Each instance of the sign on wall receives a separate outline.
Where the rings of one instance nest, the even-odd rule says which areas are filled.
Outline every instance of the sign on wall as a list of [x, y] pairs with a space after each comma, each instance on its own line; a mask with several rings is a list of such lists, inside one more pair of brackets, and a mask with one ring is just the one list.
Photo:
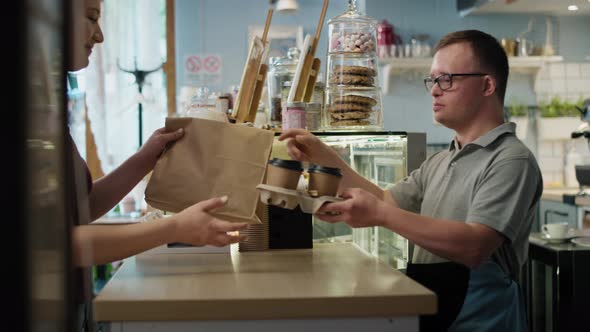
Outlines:
[[183, 63], [184, 80], [185, 85], [202, 86], [220, 84], [222, 80], [222, 70], [223, 64], [221, 56], [216, 54], [194, 54], [190, 55], [185, 55]]

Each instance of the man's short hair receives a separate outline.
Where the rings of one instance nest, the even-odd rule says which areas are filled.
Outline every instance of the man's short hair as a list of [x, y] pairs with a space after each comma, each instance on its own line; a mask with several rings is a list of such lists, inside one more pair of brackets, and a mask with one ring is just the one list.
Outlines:
[[508, 59], [501, 45], [496, 38], [488, 34], [478, 30], [464, 30], [450, 33], [441, 38], [435, 46], [434, 53], [445, 47], [453, 44], [465, 42], [469, 44], [476, 58], [481, 66], [496, 78], [497, 95], [503, 105], [504, 101], [509, 71]]

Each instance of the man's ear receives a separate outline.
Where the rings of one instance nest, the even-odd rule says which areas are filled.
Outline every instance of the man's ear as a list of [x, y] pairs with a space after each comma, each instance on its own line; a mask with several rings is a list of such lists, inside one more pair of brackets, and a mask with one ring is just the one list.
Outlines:
[[484, 76], [484, 91], [483, 89], [484, 96], [490, 96], [495, 93], [497, 88], [496, 85], [496, 80], [493, 76], [489, 75], [485, 75], [487, 76]]

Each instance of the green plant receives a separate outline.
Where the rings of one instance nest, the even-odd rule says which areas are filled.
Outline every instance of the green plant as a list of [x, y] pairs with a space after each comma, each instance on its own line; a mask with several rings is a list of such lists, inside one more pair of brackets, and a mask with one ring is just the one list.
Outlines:
[[580, 112], [576, 108], [575, 106], [582, 107], [583, 103], [583, 99], [581, 97], [576, 103], [566, 102], [568, 101], [563, 101], [558, 97], [556, 96], [551, 99], [549, 103], [540, 103], [539, 108], [540, 116], [548, 118], [561, 117], [575, 117], [580, 116]]
[[509, 117], [518, 116], [526, 116], [528, 107], [526, 105], [522, 104], [514, 104], [509, 106], [508, 107], [508, 115]]
[[508, 117], [512, 117], [527, 116], [527, 112], [528, 108], [525, 104], [521, 103], [517, 100], [513, 99], [510, 104], [506, 109]]

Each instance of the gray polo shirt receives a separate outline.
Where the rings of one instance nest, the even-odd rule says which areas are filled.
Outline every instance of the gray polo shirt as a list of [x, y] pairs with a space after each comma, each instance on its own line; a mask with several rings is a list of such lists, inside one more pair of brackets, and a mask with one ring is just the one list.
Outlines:
[[[389, 189], [398, 205], [403, 209], [431, 217], [487, 225], [502, 234], [506, 240], [492, 256], [506, 271], [514, 275], [527, 258], [528, 248], [528, 238], [542, 190], [542, 177], [535, 158], [531, 152], [515, 135], [515, 123], [504, 123], [460, 149], [454, 140], [448, 149], [437, 153], [428, 158], [419, 168]], [[411, 262], [418, 264], [444, 262], [449, 260], [437, 256], [416, 245]]]

